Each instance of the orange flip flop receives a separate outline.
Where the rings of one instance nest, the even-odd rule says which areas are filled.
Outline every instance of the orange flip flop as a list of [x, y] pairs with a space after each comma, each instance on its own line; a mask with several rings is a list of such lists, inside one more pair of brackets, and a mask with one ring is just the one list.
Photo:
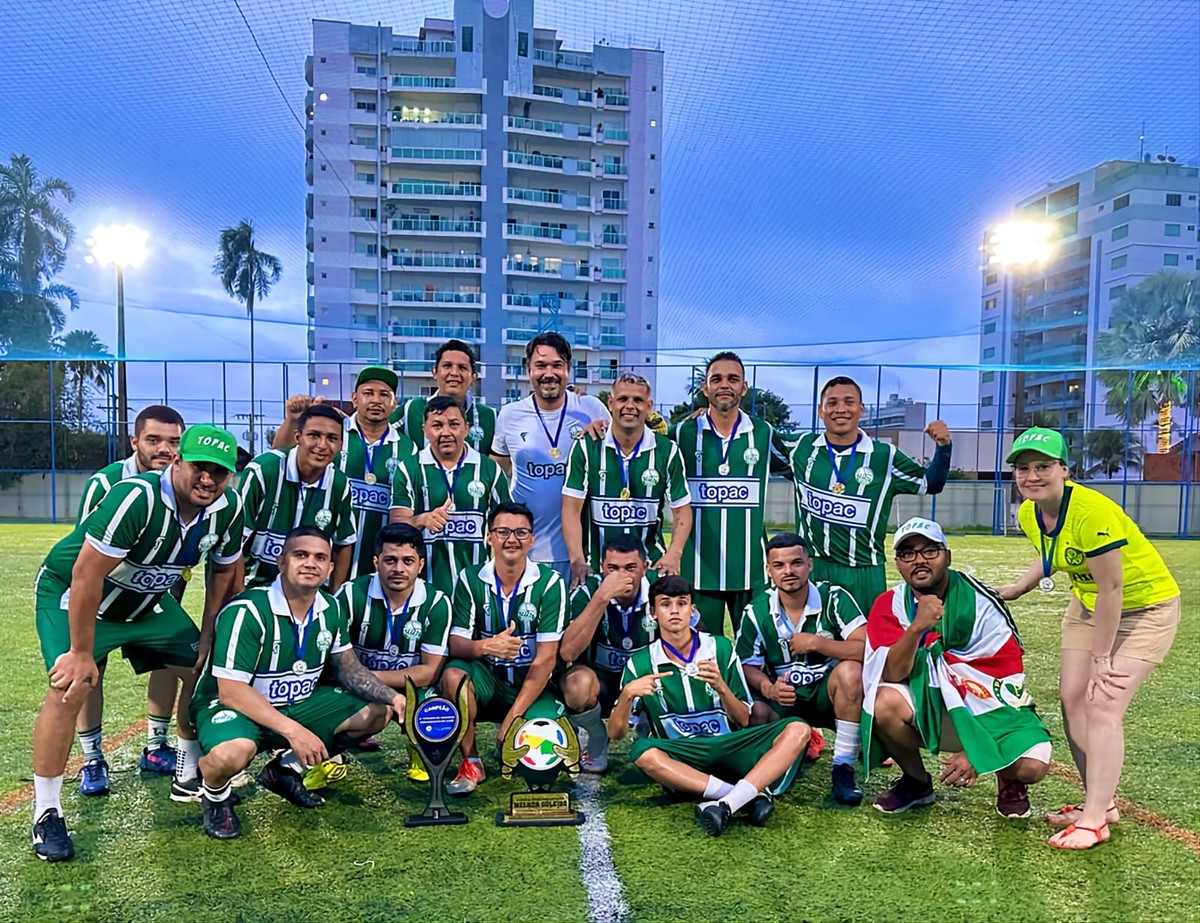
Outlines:
[[[1077, 851], [1089, 849], [1109, 840], [1111, 835], [1107, 822], [1095, 828], [1088, 827], [1073, 823], [1050, 837], [1048, 843], [1052, 848]], [[1073, 845], [1064, 845], [1066, 839], [1075, 831], [1080, 831], [1091, 834], [1093, 839], [1089, 844], [1077, 846]]]

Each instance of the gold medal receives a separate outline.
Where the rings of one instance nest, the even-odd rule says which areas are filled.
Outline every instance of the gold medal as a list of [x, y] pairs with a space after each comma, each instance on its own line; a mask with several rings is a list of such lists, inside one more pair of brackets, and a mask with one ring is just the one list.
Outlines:
[[620, 492], [620, 499], [625, 500], [630, 499], [631, 495], [630, 491], [628, 487], [623, 487]]
[[550, 457], [555, 458], [559, 458], [561, 455], [561, 451], [556, 447], [552, 447], [549, 452]]
[[845, 486], [840, 482], [833, 484], [831, 491], [836, 495], [840, 495], [844, 494], [845, 490]]
[[367, 485], [374, 485], [377, 481], [377, 476], [373, 473], [375, 472], [367, 471], [364, 477], [364, 480]]
[[182, 578], [185, 582], [191, 580], [193, 571], [191, 566], [185, 566], [182, 571]]

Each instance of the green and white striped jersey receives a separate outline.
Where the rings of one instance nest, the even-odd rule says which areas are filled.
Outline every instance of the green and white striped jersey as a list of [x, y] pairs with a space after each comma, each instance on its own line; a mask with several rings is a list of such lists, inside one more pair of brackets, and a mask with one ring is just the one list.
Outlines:
[[[372, 574], [376, 533], [387, 523], [393, 475], [402, 460], [416, 455], [417, 447], [394, 426], [389, 426], [382, 440], [368, 446], [357, 421], [357, 414], [352, 414], [345, 422], [345, 433], [342, 450], [337, 457], [335, 465], [349, 480], [352, 506], [357, 526], [355, 548], [349, 579]], [[372, 477], [368, 483], [368, 458]]]
[[765, 505], [768, 479], [772, 469], [782, 467], [787, 456], [781, 452], [782, 443], [769, 423], [741, 411], [732, 439], [726, 440], [713, 430], [706, 414], [677, 424], [673, 436], [681, 454], [690, 490], [694, 524], [682, 558], [682, 575], [701, 591], [742, 591], [765, 586]]
[[319, 681], [330, 656], [353, 648], [345, 620], [332, 596], [319, 590], [303, 624], [298, 624], [292, 616], [281, 582], [277, 579], [271, 584], [246, 590], [227, 604], [217, 615], [212, 649], [195, 692], [197, 702], [218, 704], [218, 678], [249, 684], [275, 706], [296, 704], [308, 698]]
[[[671, 440], [644, 427], [642, 437], [631, 459], [624, 458], [610, 428], [601, 440], [585, 437], [575, 441], [569, 453], [563, 495], [586, 501], [582, 514], [584, 526], [584, 552], [593, 569], [598, 570], [604, 543], [615, 535], [631, 532], [639, 536], [651, 561], [656, 561], [665, 551], [662, 535], [662, 512], [665, 501], [674, 509], [690, 504], [691, 498], [679, 449]], [[628, 498], [622, 498], [623, 488], [628, 488]]]
[[523, 639], [517, 658], [507, 661], [488, 656], [485, 661], [495, 677], [510, 686], [519, 686], [535, 658], [538, 644], [560, 642], [566, 624], [567, 590], [564, 581], [551, 566], [528, 561], [524, 573], [511, 596], [500, 598], [493, 560], [477, 568], [469, 568], [461, 572], [453, 592], [453, 620], [451, 634], [472, 640], [481, 640], [504, 632], [510, 624], [515, 624], [515, 634]]
[[667, 657], [661, 639], [631, 654], [621, 677], [622, 688], [639, 677], [661, 672], [671, 674], [660, 679], [660, 691], [634, 702], [634, 711], [647, 716], [652, 737], [665, 738], [710, 737], [728, 733], [732, 730], [718, 694], [706, 683], [695, 677], [695, 667], [702, 661], [711, 660], [716, 663], [723, 679], [736, 697], [750, 709], [752, 702], [740, 662], [729, 639], [697, 631], [698, 647], [689, 664], [682, 668]]
[[450, 511], [450, 521], [437, 533], [425, 529], [424, 536], [427, 543], [426, 579], [435, 587], [450, 595], [463, 569], [483, 564], [489, 552], [485, 541], [489, 517], [496, 506], [511, 499], [507, 477], [493, 460], [467, 447], [458, 465], [451, 469], [443, 468], [427, 445], [415, 456], [404, 461], [397, 469], [392, 482], [391, 508], [410, 509], [417, 515], [442, 506], [446, 502], [453, 484], [453, 501]]
[[114, 485], [92, 513], [53, 547], [43, 564], [39, 579], [50, 578], [69, 588], [73, 567], [85, 541], [107, 557], [121, 559], [121, 563], [106, 577], [97, 617], [110, 621], [131, 621], [151, 611], [162, 596], [190, 569], [205, 559], [220, 564], [234, 563], [242, 555], [242, 504], [233, 488], [226, 488], [222, 495], [187, 524], [179, 520], [170, 468], [123, 479]]
[[[620, 675], [632, 651], [648, 646], [657, 636], [658, 628], [649, 608], [649, 588], [658, 575], [648, 571], [638, 590], [638, 596], [632, 607], [626, 610], [614, 601], [607, 606], [589, 646], [578, 662], [609, 673]], [[603, 574], [593, 574], [571, 594], [571, 612], [568, 625], [581, 617], [603, 580]]]
[[745, 609], [737, 632], [736, 652], [744, 665], [759, 667], [772, 678], [784, 677], [794, 687], [798, 697], [806, 700], [815, 696], [820, 682], [828, 676], [836, 661], [816, 652], [793, 656], [788, 643], [794, 634], [807, 633], [838, 641], [847, 640], [854, 631], [866, 625], [866, 618], [851, 595], [841, 587], [824, 582], [810, 581], [805, 606], [798, 624], [794, 625], [779, 603], [779, 591], [774, 588], [760, 591]]
[[296, 460], [298, 449], [288, 451], [270, 450], [258, 456], [246, 466], [239, 488], [245, 515], [244, 537], [249, 544], [246, 568], [247, 586], [259, 586], [272, 582], [278, 575], [277, 560], [287, 534], [300, 525], [314, 526], [330, 537], [335, 547], [356, 543], [357, 527], [352, 507], [350, 484], [346, 475], [332, 465], [327, 466], [317, 483], [310, 485], [301, 483]]
[[422, 653], [438, 656], [448, 656], [448, 639], [452, 615], [450, 598], [418, 577], [407, 601], [397, 610], [392, 610], [376, 573], [343, 584], [334, 596], [347, 623], [350, 639], [361, 662], [370, 669], [380, 671], [404, 670], [418, 664]]
[[860, 430], [858, 440], [852, 448], [837, 452], [827, 445], [824, 434], [806, 434], [800, 437], [791, 451], [790, 460], [795, 487], [797, 532], [807, 541], [813, 555], [849, 567], [881, 565], [885, 563], [884, 543], [893, 499], [896, 495], [925, 493], [925, 468], [891, 445], [873, 440]]
[[132, 455], [121, 461], [112, 463], [100, 469], [85, 482], [83, 495], [76, 519], [77, 523], [82, 522], [98, 505], [114, 484], [124, 479], [134, 477], [139, 474], [136, 455]]
[[[468, 429], [466, 441], [469, 446], [485, 456], [491, 454], [496, 428], [496, 410], [478, 400], [468, 393], [464, 416]], [[413, 442], [418, 449], [425, 447], [423, 428], [428, 397], [421, 396], [410, 399], [392, 413], [391, 422], [397, 424], [399, 431]]]

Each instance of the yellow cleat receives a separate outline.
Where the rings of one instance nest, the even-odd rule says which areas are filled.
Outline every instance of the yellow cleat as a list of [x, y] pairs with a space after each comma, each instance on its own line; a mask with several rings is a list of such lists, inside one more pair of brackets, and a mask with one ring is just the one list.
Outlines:
[[408, 745], [409, 766], [406, 773], [407, 779], [412, 782], [425, 783], [430, 781], [430, 777], [419, 755], [411, 744]]
[[306, 771], [303, 776], [303, 783], [305, 788], [311, 791], [319, 790], [326, 787], [331, 783], [344, 780], [348, 773], [348, 768], [342, 756], [338, 755], [315, 766]]

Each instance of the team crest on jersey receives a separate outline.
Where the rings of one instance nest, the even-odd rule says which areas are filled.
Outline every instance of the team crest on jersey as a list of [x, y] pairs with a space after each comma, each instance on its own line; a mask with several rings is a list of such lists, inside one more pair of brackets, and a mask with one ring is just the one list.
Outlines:
[[317, 645], [318, 649], [322, 655], [327, 654], [331, 647], [333, 638], [332, 633], [326, 630], [322, 630], [317, 637]]
[[533, 623], [537, 616], [537, 611], [535, 606], [529, 602], [525, 602], [520, 605], [517, 612], [517, 618], [522, 624], [526, 632], [531, 630]]
[[277, 640], [273, 643], [272, 650], [273, 655], [278, 655], [280, 651], [280, 642], [281, 641]]
[[993, 683], [993, 691], [996, 698], [1013, 708], [1027, 707], [1033, 703], [1032, 698], [1024, 687], [1023, 683], [1024, 675], [1019, 674], [995, 679]]
[[758, 450], [752, 446], [747, 448], [743, 454], [743, 460], [746, 465], [752, 466], [760, 462], [761, 456]]
[[477, 501], [483, 497], [485, 493], [485, 485], [479, 480], [476, 479], [469, 482], [467, 489], [468, 494]]
[[865, 467], [858, 470], [855, 474], [855, 480], [863, 487], [870, 485], [874, 480], [874, 472], [869, 468]]
[[577, 423], [573, 423], [569, 429], [570, 439], [575, 440], [580, 439], [583, 434], [584, 427]]
[[400, 464], [398, 460], [394, 455], [386, 460], [386, 468], [390, 475], [393, 474]]
[[218, 540], [217, 536], [210, 533], [202, 537], [199, 542], [199, 550], [202, 554], [207, 553], [217, 544]]
[[476, 446], [481, 443], [484, 437], [484, 431], [481, 425], [475, 424], [468, 429], [468, 439]]
[[420, 622], [415, 619], [410, 619], [405, 625], [403, 629], [403, 635], [409, 642], [414, 642], [420, 639], [422, 632], [422, 627]]
[[332, 513], [326, 509], [322, 509], [315, 514], [315, 523], [318, 528], [325, 528], [332, 522]]
[[642, 623], [643, 629], [652, 635], [657, 628], [657, 623], [653, 616], [648, 611], [644, 616], [643, 614]]
[[1067, 547], [1064, 552], [1064, 557], [1068, 565], [1073, 566], [1081, 566], [1084, 562], [1084, 555], [1079, 549], [1071, 547]]
[[649, 469], [642, 474], [641, 480], [644, 486], [648, 489], [652, 489], [658, 485], [661, 479], [659, 473], [653, 469]]

